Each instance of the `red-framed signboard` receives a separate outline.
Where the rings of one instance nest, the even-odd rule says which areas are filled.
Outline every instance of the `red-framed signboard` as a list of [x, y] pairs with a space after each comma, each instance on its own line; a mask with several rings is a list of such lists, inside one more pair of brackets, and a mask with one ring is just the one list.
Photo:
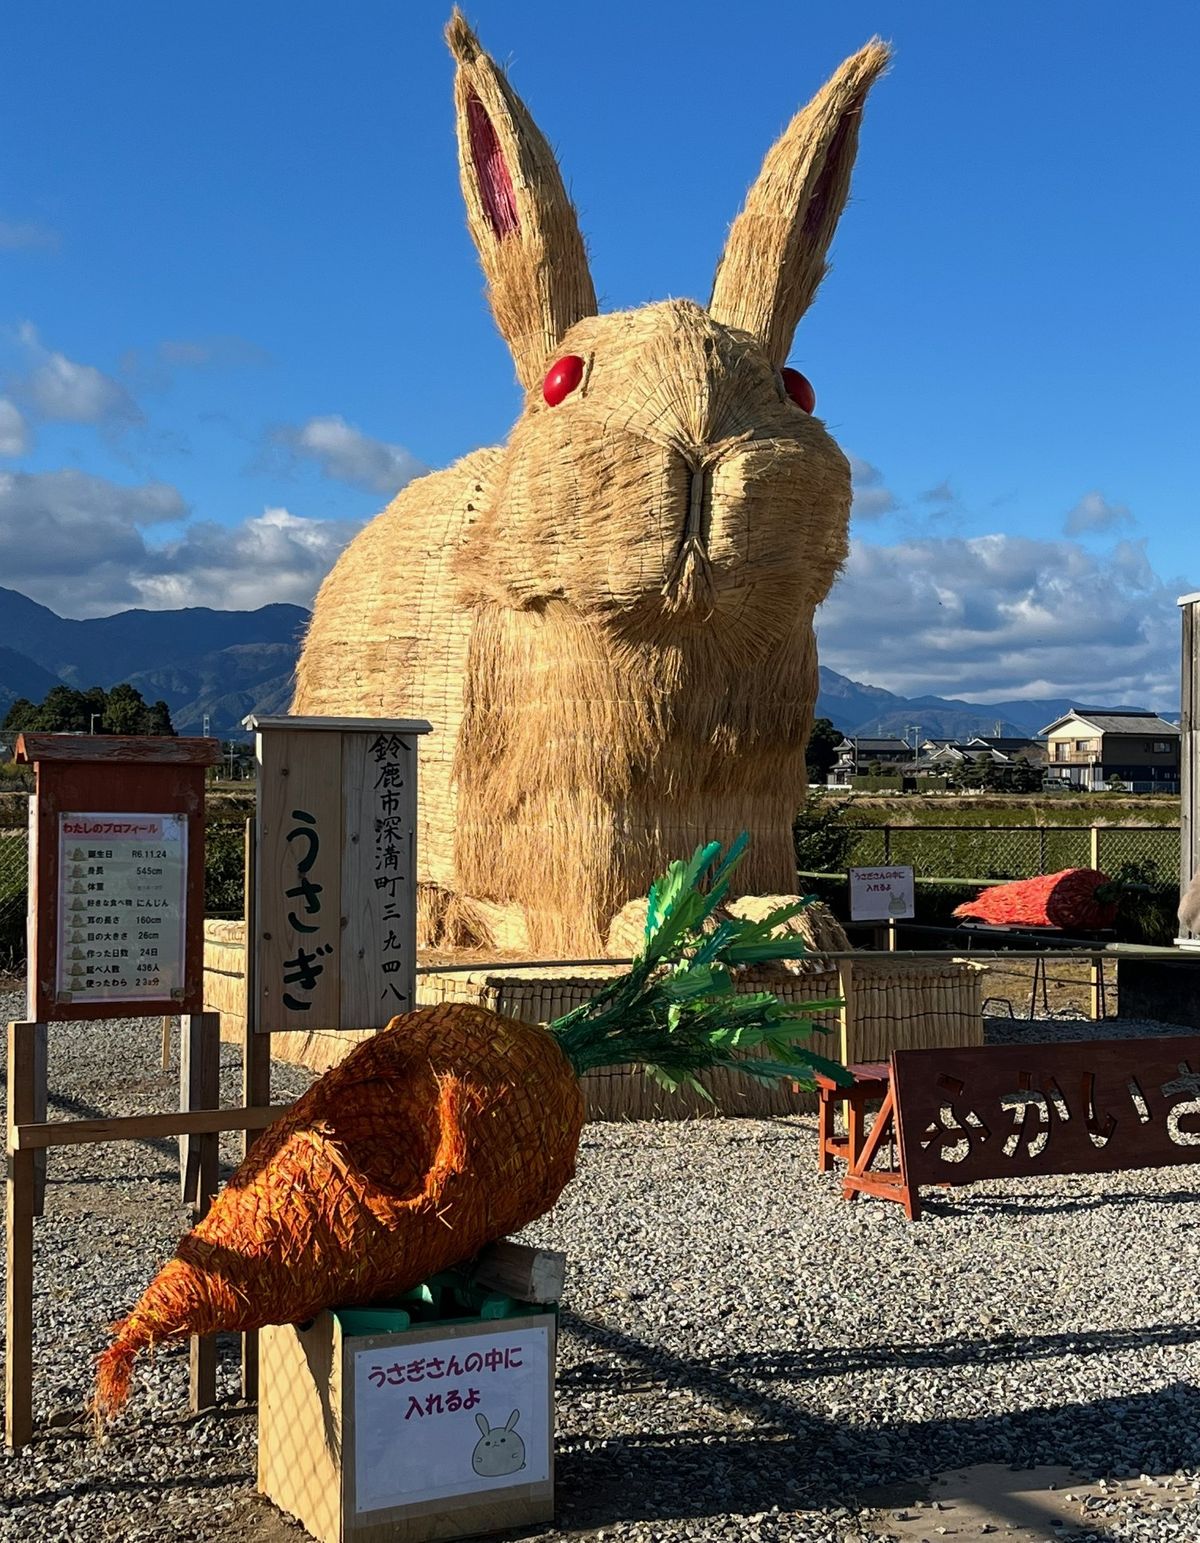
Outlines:
[[199, 1013], [203, 1006], [204, 772], [220, 760], [220, 743], [210, 739], [25, 733], [17, 741], [16, 759], [36, 767], [36, 791], [30, 807], [28, 1018], [34, 1022]]

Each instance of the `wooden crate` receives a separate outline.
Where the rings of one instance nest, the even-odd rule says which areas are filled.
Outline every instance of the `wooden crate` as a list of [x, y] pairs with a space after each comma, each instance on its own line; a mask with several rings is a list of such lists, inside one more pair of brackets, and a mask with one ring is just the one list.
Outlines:
[[553, 1451], [556, 1314], [541, 1307], [499, 1319], [406, 1324], [407, 1314], [386, 1309], [324, 1311], [309, 1327], [275, 1326], [261, 1330], [258, 1489], [323, 1543], [411, 1543], [471, 1536], [553, 1521]]

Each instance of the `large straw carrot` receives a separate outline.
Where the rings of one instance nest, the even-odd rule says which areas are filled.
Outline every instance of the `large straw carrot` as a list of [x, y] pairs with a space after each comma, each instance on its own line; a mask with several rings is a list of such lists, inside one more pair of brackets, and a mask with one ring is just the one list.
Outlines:
[[179, 1337], [307, 1320], [325, 1307], [382, 1301], [475, 1254], [488, 1242], [521, 1228], [549, 1209], [573, 1174], [584, 1109], [577, 1077], [592, 1067], [637, 1064], [672, 1089], [709, 1067], [730, 1066], [765, 1081], [823, 1070], [840, 1077], [841, 1068], [798, 1043], [814, 1026], [811, 1014], [833, 1003], [784, 1004], [769, 994], [735, 994], [730, 967], [802, 954], [803, 941], [779, 927], [805, 904], [791, 904], [757, 922], [731, 917], [711, 926], [745, 839], [723, 859], [715, 842], [678, 864], [652, 889], [643, 952], [626, 975], [544, 1030], [465, 1004], [445, 1004], [408, 1013], [349, 1054], [258, 1139], [203, 1221], [187, 1235], [126, 1318], [99, 1362], [95, 1406], [99, 1418], [112, 1417], [128, 1398], [134, 1359], [144, 1348]]
[[987, 887], [978, 897], [955, 908], [953, 915], [1008, 927], [1048, 927], [1066, 931], [1097, 931], [1113, 927], [1117, 913], [1117, 902], [1122, 886], [1096, 869], [1069, 869], [1058, 873]]

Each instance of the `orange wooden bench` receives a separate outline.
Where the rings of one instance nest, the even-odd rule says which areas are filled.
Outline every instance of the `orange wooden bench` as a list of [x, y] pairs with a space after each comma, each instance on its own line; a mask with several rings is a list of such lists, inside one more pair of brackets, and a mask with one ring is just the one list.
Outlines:
[[[850, 1086], [837, 1083], [821, 1074], [816, 1075], [819, 1093], [818, 1116], [818, 1171], [826, 1172], [832, 1169], [834, 1158], [844, 1158], [852, 1165], [862, 1145], [866, 1130], [865, 1118], [869, 1104], [881, 1102], [887, 1095], [890, 1074], [888, 1062], [853, 1063], [846, 1068], [856, 1079]], [[846, 1105], [847, 1136], [841, 1137], [836, 1134], [836, 1108], [843, 1101]]]
[[[834, 1154], [848, 1159], [842, 1194], [851, 1201], [864, 1193], [899, 1202], [911, 1221], [919, 1218], [921, 1186], [955, 1186], [985, 1180], [1173, 1166], [1200, 1161], [1200, 1035], [1156, 1038], [895, 1051], [888, 1065], [854, 1066], [855, 1086], [821, 1095], [819, 1168], [826, 1172]], [[835, 1093], [845, 1097], [850, 1113], [848, 1138], [833, 1137]], [[869, 1131], [863, 1132], [865, 1104], [881, 1097], [881, 1106]], [[892, 1167], [878, 1166], [885, 1146], [896, 1153]]]

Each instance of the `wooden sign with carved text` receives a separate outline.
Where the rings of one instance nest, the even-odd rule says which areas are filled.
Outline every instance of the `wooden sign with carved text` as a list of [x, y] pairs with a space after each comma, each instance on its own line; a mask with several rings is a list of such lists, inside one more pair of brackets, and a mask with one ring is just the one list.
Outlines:
[[1200, 1162], [1200, 1036], [1172, 1036], [1159, 1038], [896, 1051], [892, 1058], [892, 1086], [905, 1184], [913, 1190], [923, 1185], [961, 1184], [1010, 1177], [1116, 1171]]
[[415, 933], [417, 750], [419, 736], [432, 728], [428, 721], [281, 717], [245, 720], [256, 731], [258, 774], [255, 910], [255, 1027], [258, 1032], [377, 1029], [415, 1005]]

